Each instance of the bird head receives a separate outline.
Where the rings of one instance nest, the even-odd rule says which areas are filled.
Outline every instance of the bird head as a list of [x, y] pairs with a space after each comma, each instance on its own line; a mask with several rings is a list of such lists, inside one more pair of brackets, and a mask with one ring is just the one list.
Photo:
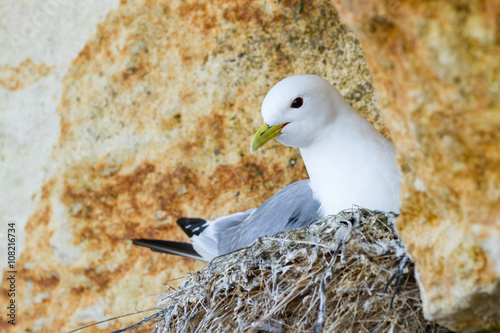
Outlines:
[[261, 112], [264, 119], [264, 123], [255, 134], [252, 140], [250, 149], [252, 153], [274, 138], [286, 146], [304, 148], [311, 144], [320, 134], [323, 129], [336, 119], [336, 109], [345, 102], [339, 92], [326, 80], [316, 75], [299, 75], [286, 78], [275, 85], [265, 97], [262, 105]]

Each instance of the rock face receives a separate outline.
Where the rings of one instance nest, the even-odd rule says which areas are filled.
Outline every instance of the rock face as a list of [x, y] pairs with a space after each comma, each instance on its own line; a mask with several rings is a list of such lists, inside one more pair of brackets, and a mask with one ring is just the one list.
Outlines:
[[[237, 2], [161, 0], [143, 2], [82, 0], [74, 4], [64, 0], [31, 1], [29, 6], [14, 0], [1, 2], [2, 25], [0, 41], [13, 52], [0, 52], [0, 171], [0, 187], [0, 211], [3, 220], [16, 222], [18, 235], [17, 328], [38, 331], [67, 331], [88, 323], [135, 311], [137, 301], [145, 295], [162, 293], [161, 283], [202, 266], [190, 260], [154, 254], [130, 246], [129, 237], [159, 237], [176, 240], [183, 239], [173, 221], [180, 216], [214, 217], [257, 206], [280, 187], [307, 176], [297, 151], [275, 144], [251, 157], [248, 148], [251, 136], [261, 122], [259, 108], [266, 91], [281, 78], [295, 74], [316, 73], [331, 81], [354, 107], [387, 135], [375, 102], [371, 74], [386, 123], [399, 153], [399, 161], [404, 177], [402, 207], [397, 226], [417, 264], [426, 316], [456, 330], [472, 330], [500, 325], [500, 147], [500, 7], [494, 2], [439, 1], [318, 1]], [[97, 329], [108, 331], [138, 321], [133, 318], [101, 324]], [[360, 45], [355, 34], [339, 23], [334, 4], [343, 20], [362, 37]], [[1, 284], [0, 304], [8, 303], [6, 284]], [[366, 51], [369, 70], [360, 46]]]
[[404, 178], [401, 214], [397, 226], [415, 261], [420, 280], [426, 316], [455, 330], [477, 330], [500, 325], [500, 60], [500, 5], [496, 2], [441, 1], [437, 2], [407, 1], [367, 1], [335, 0], [335, 4], [344, 23], [355, 29], [360, 37], [373, 76], [378, 99], [385, 120], [399, 153], [399, 162]]
[[[4, 11], [29, 19], [39, 29], [30, 34], [21, 25], [6, 36], [16, 43], [24, 42], [18, 52], [2, 56], [0, 83], [2, 96], [0, 102], [7, 115], [2, 120], [1, 154], [2, 188], [12, 189], [9, 194], [2, 193], [2, 216], [17, 223], [20, 254], [18, 261], [18, 328], [49, 332], [70, 330], [89, 323], [153, 306], [156, 300], [135, 304], [145, 295], [163, 293], [162, 282], [179, 277], [202, 266], [191, 260], [153, 254], [149, 250], [132, 247], [128, 239], [136, 237], [153, 237], [177, 240], [184, 239], [174, 222], [177, 217], [187, 216], [211, 218], [257, 206], [283, 186], [307, 176], [298, 152], [277, 144], [252, 156], [248, 153], [251, 136], [261, 123], [260, 105], [265, 94], [279, 79], [295, 74], [315, 73], [324, 76], [340, 90], [354, 107], [386, 134], [379, 117], [369, 73], [357, 37], [339, 22], [333, 5], [328, 1], [235, 2], [159, 1], [109, 3], [105, 10], [92, 0], [76, 5], [56, 0], [32, 2], [33, 8], [26, 8], [14, 1], [2, 4]], [[93, 11], [108, 14], [94, 31], [81, 28]], [[137, 317], [101, 324], [96, 328], [107, 332], [137, 321]], [[6, 285], [1, 284], [0, 303], [8, 303]], [[79, 31], [89, 35], [79, 36], [81, 45], [75, 41]], [[50, 18], [41, 24], [42, 13]]]

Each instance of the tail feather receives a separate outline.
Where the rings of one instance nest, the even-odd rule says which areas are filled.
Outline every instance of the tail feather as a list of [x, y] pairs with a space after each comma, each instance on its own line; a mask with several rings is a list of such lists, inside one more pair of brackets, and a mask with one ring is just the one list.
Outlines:
[[191, 238], [196, 235], [197, 236], [201, 234], [208, 226], [207, 221], [203, 219], [199, 218], [190, 218], [182, 217], [184, 218], [179, 218], [177, 221], [178, 226], [182, 229], [187, 236]]
[[146, 247], [155, 252], [170, 254], [187, 257], [199, 260], [204, 260], [202, 256], [195, 251], [191, 242], [180, 242], [163, 240], [147, 239], [132, 239], [133, 245], [139, 246]]

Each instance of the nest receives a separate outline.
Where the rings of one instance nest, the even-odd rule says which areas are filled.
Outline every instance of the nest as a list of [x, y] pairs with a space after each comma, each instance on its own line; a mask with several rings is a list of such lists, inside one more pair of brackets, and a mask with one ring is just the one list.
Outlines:
[[414, 276], [414, 267], [395, 231], [394, 225], [396, 214], [357, 210], [328, 217], [308, 227], [290, 230], [261, 238], [242, 250], [214, 259], [206, 269], [189, 275], [186, 280], [178, 289], [170, 291], [162, 297], [158, 306], [160, 311], [144, 320], [155, 326], [153, 332], [348, 332], [450, 332], [424, 319], [418, 286]]

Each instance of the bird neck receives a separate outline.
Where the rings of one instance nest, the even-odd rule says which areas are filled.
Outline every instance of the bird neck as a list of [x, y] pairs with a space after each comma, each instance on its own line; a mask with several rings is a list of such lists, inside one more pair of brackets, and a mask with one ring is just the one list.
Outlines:
[[[387, 141], [380, 133], [376, 131], [370, 123], [353, 110], [349, 112], [339, 112], [334, 122], [330, 123], [317, 132], [315, 139], [306, 147], [301, 147], [300, 150], [307, 168], [313, 172], [314, 166], [322, 164], [314, 162], [336, 160], [336, 163], [352, 161], [357, 157], [365, 155], [369, 146], [374, 144], [374, 138], [380, 140], [380, 136], [383, 141]], [[329, 151], [329, 155], [324, 153]]]
[[[342, 210], [352, 208], [354, 204], [373, 209], [383, 209], [387, 207], [378, 207], [379, 203], [373, 201], [372, 197], [363, 198], [363, 192], [372, 193], [370, 186], [381, 186], [381, 192], [385, 184], [380, 185], [382, 174], [386, 174], [387, 165], [394, 166], [394, 172], [397, 172], [394, 149], [389, 141], [373, 128], [371, 124], [355, 112], [339, 113], [338, 119], [319, 133], [317, 139], [305, 148], [299, 148], [311, 181], [311, 187], [315, 196], [322, 204], [320, 214], [325, 215], [336, 214]], [[379, 195], [385, 195], [382, 191]]]

